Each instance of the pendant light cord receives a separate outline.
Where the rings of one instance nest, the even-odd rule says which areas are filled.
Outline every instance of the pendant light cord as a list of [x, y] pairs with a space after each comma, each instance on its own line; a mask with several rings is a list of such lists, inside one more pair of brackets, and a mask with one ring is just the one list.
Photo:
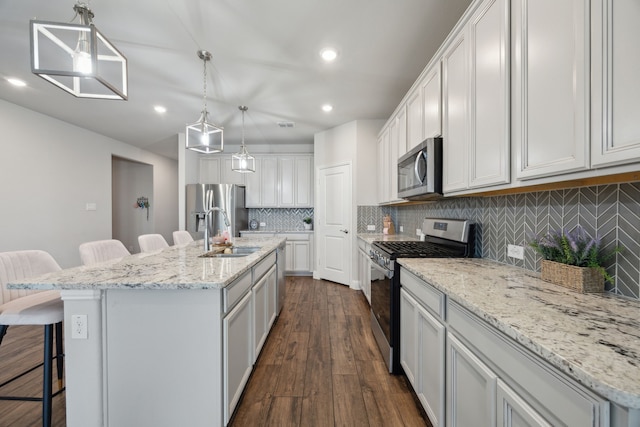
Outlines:
[[203, 100], [204, 106], [203, 111], [207, 111], [207, 99], [206, 95], [207, 85], [207, 78], [206, 80], [207, 74], [207, 65], [206, 67], [207, 62], [207, 58], [206, 55], [203, 59], [204, 64], [203, 81]]

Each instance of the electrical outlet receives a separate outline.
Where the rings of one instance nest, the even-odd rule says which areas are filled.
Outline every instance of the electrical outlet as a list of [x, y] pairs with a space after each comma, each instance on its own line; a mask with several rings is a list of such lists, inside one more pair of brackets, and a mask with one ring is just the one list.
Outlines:
[[420, 236], [422, 234], [422, 230], [420, 229], [416, 229], [416, 235]]
[[403, 226], [401, 224], [399, 227], [399, 230], [402, 234], [403, 230]]
[[260, 222], [259, 225], [260, 227], [264, 227], [266, 226], [266, 222]]
[[71, 337], [73, 339], [88, 339], [87, 324], [87, 317], [86, 313], [81, 315], [71, 315], [71, 326], [72, 330]]
[[524, 259], [524, 248], [521, 246], [516, 245], [508, 244], [507, 251], [508, 256], [514, 258], [522, 260]]
[[367, 231], [375, 231], [376, 228], [375, 225], [367, 225]]

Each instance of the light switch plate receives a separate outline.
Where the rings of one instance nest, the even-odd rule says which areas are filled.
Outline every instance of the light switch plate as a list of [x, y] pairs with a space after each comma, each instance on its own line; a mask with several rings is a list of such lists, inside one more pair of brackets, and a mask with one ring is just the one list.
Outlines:
[[375, 229], [375, 225], [367, 225], [367, 231], [375, 231], [376, 227]]

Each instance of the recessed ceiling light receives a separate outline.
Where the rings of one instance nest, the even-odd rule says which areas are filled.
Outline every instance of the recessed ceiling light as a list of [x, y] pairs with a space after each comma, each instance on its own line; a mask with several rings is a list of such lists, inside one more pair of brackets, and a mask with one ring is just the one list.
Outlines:
[[329, 112], [332, 111], [333, 107], [333, 106], [329, 104], [326, 104], [322, 106], [322, 110], [325, 112]]
[[153, 107], [155, 108], [154, 109], [157, 113], [161, 114], [166, 113], [167, 109], [165, 107], [158, 105]]
[[325, 48], [321, 50], [320, 55], [324, 61], [329, 62], [334, 61], [337, 57], [337, 52], [335, 49], [331, 48]]
[[26, 82], [25, 82], [22, 80], [15, 78], [7, 78], [6, 80], [13, 85], [18, 87], [22, 87], [26, 86]]

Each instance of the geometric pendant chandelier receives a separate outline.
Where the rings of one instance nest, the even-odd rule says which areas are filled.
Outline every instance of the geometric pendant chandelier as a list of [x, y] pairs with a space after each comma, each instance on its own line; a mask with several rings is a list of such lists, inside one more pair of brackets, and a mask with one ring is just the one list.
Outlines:
[[207, 97], [206, 93], [207, 83], [207, 63], [212, 57], [211, 53], [205, 50], [199, 50], [197, 53], [199, 58], [203, 60], [204, 64], [203, 81], [203, 101], [204, 105], [199, 118], [196, 122], [186, 126], [186, 148], [198, 152], [206, 154], [218, 153], [223, 151], [223, 128], [212, 123], [209, 118], [209, 113], [207, 110]]
[[232, 171], [243, 173], [251, 173], [255, 172], [255, 158], [249, 154], [247, 150], [246, 150], [244, 134], [244, 117], [245, 113], [249, 108], [245, 106], [240, 106], [238, 107], [242, 114], [242, 138], [240, 151], [232, 156]]
[[84, 3], [76, 3], [73, 8], [80, 20], [80, 24], [62, 23], [34, 20], [30, 20], [31, 52], [31, 64], [32, 72], [76, 97], [85, 98], [128, 100], [128, 78], [127, 59], [95, 26], [92, 21], [94, 14]]

